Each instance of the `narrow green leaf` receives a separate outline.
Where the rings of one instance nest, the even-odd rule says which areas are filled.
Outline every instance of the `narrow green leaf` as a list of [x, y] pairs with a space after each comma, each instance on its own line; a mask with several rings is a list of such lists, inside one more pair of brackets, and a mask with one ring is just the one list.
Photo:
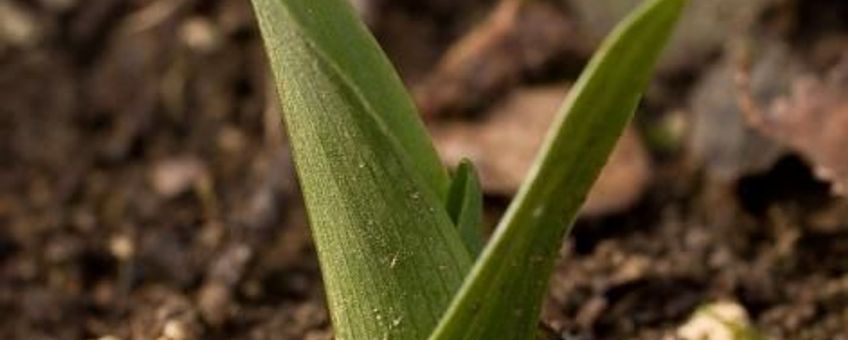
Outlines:
[[412, 110], [400, 84], [373, 41], [344, 0], [253, 0], [281, 100], [295, 163], [320, 261], [336, 339], [425, 339], [434, 328], [471, 266], [471, 259], [445, 209], [442, 197], [446, 196], [448, 179]]
[[447, 209], [448, 213], [456, 225], [464, 242], [466, 247], [474, 258], [478, 256], [483, 247], [484, 241], [482, 227], [482, 214], [483, 206], [482, 193], [478, 177], [475, 169], [473, 165], [468, 159], [461, 161], [452, 180], [447, 200]]
[[548, 137], [539, 158], [532, 169], [528, 181], [518, 194], [495, 233], [430, 339], [435, 340], [486, 339], [521, 340], [534, 338], [541, 304], [562, 238], [570, 228], [580, 207], [623, 129], [630, 119], [649, 80], [653, 67], [687, 0], [649, 0], [615, 29], [588, 66], [566, 100], [554, 128]]

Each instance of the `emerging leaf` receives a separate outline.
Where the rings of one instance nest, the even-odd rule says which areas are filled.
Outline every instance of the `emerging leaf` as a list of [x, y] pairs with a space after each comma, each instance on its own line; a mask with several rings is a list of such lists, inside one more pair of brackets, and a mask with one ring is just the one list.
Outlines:
[[482, 227], [482, 217], [483, 203], [480, 183], [474, 167], [470, 161], [466, 159], [459, 164], [450, 187], [446, 205], [448, 213], [456, 225], [467, 248], [473, 257], [477, 256], [483, 248], [484, 242]]

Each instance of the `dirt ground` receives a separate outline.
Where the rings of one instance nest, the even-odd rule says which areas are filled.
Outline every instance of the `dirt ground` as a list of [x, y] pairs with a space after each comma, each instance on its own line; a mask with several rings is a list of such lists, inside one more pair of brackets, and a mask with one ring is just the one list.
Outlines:
[[[332, 332], [323, 300], [322, 285], [265, 60], [248, 0], [0, 0], [0, 339], [331, 339]], [[564, 339], [673, 339], [695, 310], [711, 302], [728, 301], [742, 307], [755, 327], [770, 339], [848, 339], [848, 203], [841, 188], [848, 179], [848, 159], [842, 149], [848, 140], [848, 2], [841, 0], [694, 1], [633, 124], [571, 236], [564, 243], [542, 319], [549, 329]], [[356, 0], [356, 5], [411, 89], [446, 159], [467, 155], [480, 164], [487, 200], [487, 219], [492, 225], [510, 201], [553, 111], [601, 38], [634, 1], [552, 0], [521, 3], [508, 0]]]

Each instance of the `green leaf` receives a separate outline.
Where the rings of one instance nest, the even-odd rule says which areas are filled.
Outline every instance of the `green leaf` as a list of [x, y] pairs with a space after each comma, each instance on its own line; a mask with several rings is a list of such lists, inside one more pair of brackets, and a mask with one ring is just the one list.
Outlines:
[[471, 266], [471, 258], [444, 207], [449, 180], [421, 126], [399, 81], [372, 38], [344, 0], [253, 0], [281, 101], [295, 163], [320, 261], [336, 339], [424, 339], [431, 333]]
[[528, 182], [523, 186], [454, 300], [430, 340], [487, 339], [521, 340], [534, 338], [541, 304], [562, 238], [570, 228], [586, 196], [624, 128], [632, 117], [658, 57], [674, 26], [687, 0], [649, 0], [615, 29], [602, 46], [568, 96], [553, 129], [529, 175]]
[[473, 257], [478, 256], [483, 247], [484, 241], [482, 227], [482, 216], [483, 204], [481, 188], [474, 166], [469, 160], [462, 160], [458, 166], [449, 190], [446, 206], [449, 215], [456, 225], [464, 242], [466, 247]]
[[341, 0], [315, 0], [305, 1], [283, 0], [253, 0], [265, 40], [266, 48], [270, 54], [279, 55], [285, 54], [291, 42], [281, 39], [282, 32], [295, 33], [302, 43], [306, 44], [313, 62], [320, 60], [332, 69], [341, 82], [345, 83], [367, 113], [373, 115], [379, 125], [396, 140], [413, 163], [415, 170], [440, 197], [444, 197], [449, 185], [449, 177], [436, 152], [411, 98], [396, 72], [374, 39], [346, 2]]

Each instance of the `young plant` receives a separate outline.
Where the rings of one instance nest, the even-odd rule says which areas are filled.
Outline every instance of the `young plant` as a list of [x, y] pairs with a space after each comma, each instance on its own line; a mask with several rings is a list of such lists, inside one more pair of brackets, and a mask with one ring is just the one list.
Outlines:
[[485, 247], [481, 231], [481, 193], [472, 164], [464, 161], [452, 175], [443, 167], [408, 94], [381, 49], [344, 0], [253, 0], [283, 108], [285, 122], [320, 262], [336, 339], [419, 339], [442, 340], [465, 339], [535, 339], [540, 307], [559, 247], [620, 134], [633, 115], [654, 66], [687, 0], [648, 0], [618, 26], [600, 48], [568, 96], [528, 178]]

